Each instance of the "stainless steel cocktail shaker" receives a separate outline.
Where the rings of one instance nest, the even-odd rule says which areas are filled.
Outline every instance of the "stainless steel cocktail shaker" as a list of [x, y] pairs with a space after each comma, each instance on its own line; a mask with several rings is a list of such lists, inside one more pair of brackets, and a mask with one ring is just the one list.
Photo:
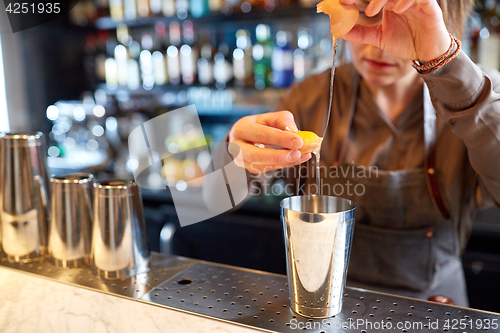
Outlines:
[[353, 202], [345, 199], [329, 196], [295, 196], [284, 199], [281, 203], [281, 216], [284, 228], [286, 251], [288, 280], [291, 302], [291, 307], [294, 312], [306, 317], [317, 318], [331, 317], [341, 312], [343, 300], [343, 294], [346, 278], [354, 226], [356, 206]]
[[48, 235], [49, 186], [43, 133], [29, 133], [7, 134], [0, 138], [0, 219], [2, 227], [2, 244], [3, 250], [7, 255], [9, 261], [28, 261], [47, 253]]
[[77, 267], [90, 263], [90, 259], [93, 215], [92, 210], [93, 175], [86, 173], [79, 173], [61, 176], [51, 178], [51, 207], [50, 222], [49, 251], [52, 261], [56, 266], [71, 267]]
[[147, 246], [145, 223], [143, 211], [142, 200], [138, 186], [132, 180], [112, 180], [94, 184], [94, 217], [92, 251], [92, 257], [99, 276], [106, 278], [115, 278], [134, 275], [147, 271], [149, 254]]
[[[0, 216], [0, 254], [2, 251], [2, 231], [1, 218], [1, 214]], [[1, 197], [1, 193], [3, 185], [2, 186], [2, 182], [1, 173], [0, 175], [0, 199]], [[1, 139], [4, 135], [5, 137], [5, 132], [0, 132], [0, 137]], [[2, 162], [2, 156], [0, 151], [0, 164], [4, 162]]]

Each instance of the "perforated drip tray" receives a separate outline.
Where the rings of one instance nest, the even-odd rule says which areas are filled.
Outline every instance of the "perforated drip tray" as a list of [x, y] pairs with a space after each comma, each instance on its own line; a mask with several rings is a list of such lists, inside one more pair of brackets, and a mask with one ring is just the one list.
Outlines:
[[[333, 318], [323, 319], [309, 319], [293, 314], [289, 306], [287, 278], [283, 276], [203, 263], [197, 263], [153, 289], [141, 298], [146, 301], [247, 326], [275, 332], [296, 332], [297, 330], [315, 332], [359, 332], [363, 333], [374, 332], [429, 332], [458, 331], [453, 329], [454, 322], [466, 324], [460, 332], [477, 332], [477, 320], [481, 320], [484, 328], [487, 320], [490, 320], [490, 331], [499, 332], [493, 329], [493, 319], [500, 322], [500, 315], [462, 308], [361, 290], [352, 288], [346, 288], [342, 313]], [[450, 323], [447, 329], [446, 320]]]
[[98, 278], [90, 268], [65, 268], [53, 266], [48, 259], [23, 264], [19, 263], [9, 263], [5, 257], [0, 258], [0, 266], [48, 278], [59, 282], [145, 302], [212, 318], [265, 331], [280, 332], [294, 332], [298, 330], [312, 332], [441, 332], [445, 331], [467, 333], [482, 331], [500, 332], [500, 314], [456, 307], [351, 288], [346, 288], [342, 313], [333, 318], [323, 319], [309, 319], [293, 314], [290, 309], [289, 295], [286, 276], [202, 262], [185, 258], [152, 253], [150, 260], [150, 271], [133, 277], [109, 280]]
[[170, 277], [192, 265], [193, 261], [179, 257], [169, 257], [156, 253], [152, 253], [150, 259], [150, 270], [145, 273], [139, 274], [133, 277], [128, 277], [117, 279], [102, 279], [96, 276], [94, 271], [89, 267], [71, 268], [56, 267], [52, 264], [49, 259], [39, 260], [27, 263], [10, 263], [5, 256], [0, 259], [0, 266], [23, 271], [24, 272], [38, 275], [67, 284], [79, 286], [110, 294], [120, 295], [126, 297], [137, 299]]

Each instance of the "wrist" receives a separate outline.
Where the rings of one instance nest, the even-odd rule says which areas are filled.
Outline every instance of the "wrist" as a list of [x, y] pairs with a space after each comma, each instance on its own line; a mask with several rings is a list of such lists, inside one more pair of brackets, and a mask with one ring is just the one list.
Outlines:
[[413, 67], [421, 74], [426, 74], [434, 71], [450, 62], [457, 56], [461, 49], [461, 42], [450, 34], [451, 43], [448, 49], [439, 57], [429, 62], [424, 63], [419, 61], [413, 61]]
[[417, 61], [423, 64], [431, 62], [441, 57], [449, 48], [451, 43], [453, 43], [453, 38], [448, 32], [442, 34], [444, 35], [436, 41], [432, 46], [428, 47], [427, 52], [421, 55]]

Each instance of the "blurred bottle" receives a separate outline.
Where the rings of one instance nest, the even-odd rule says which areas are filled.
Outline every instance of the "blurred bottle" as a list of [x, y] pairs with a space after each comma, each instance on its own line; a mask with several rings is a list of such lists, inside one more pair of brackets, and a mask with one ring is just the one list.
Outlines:
[[143, 50], [147, 50], [151, 51], [153, 49], [154, 45], [154, 40], [152, 34], [149, 32], [144, 32], [141, 37], [141, 47]]
[[190, 5], [190, 11], [192, 16], [196, 18], [204, 16], [208, 14], [209, 13], [209, 9], [208, 0], [191, 0]]
[[220, 13], [222, 10], [225, 4], [225, 1], [223, 0], [208, 0], [208, 2], [209, 10], [213, 13]]
[[205, 30], [201, 32], [202, 36], [200, 39], [200, 43], [201, 47], [200, 57], [197, 62], [198, 70], [198, 80], [201, 85], [208, 85], [214, 83], [214, 49], [210, 42], [211, 38], [209, 30]]
[[[122, 86], [126, 86], [127, 84], [127, 72], [128, 74], [127, 65], [128, 56], [127, 53], [127, 48], [122, 44], [118, 44], [115, 48], [114, 53], [114, 57], [116, 62], [117, 70], [117, 80], [118, 84]], [[118, 40], [120, 43], [120, 38], [118, 34]]]
[[161, 16], [162, 12], [162, 0], [150, 0], [149, 6], [150, 4], [150, 12], [152, 16]]
[[136, 0], [123, 0], [124, 14], [124, 16], [126, 20], [135, 21], [137, 18], [137, 13], [138, 15]]
[[141, 76], [142, 81], [142, 85], [144, 89], [148, 90], [152, 89], [155, 83], [153, 72], [154, 74], [153, 66], [152, 53], [151, 51], [153, 47], [153, 39], [150, 33], [143, 33], [141, 40], [142, 51], [140, 51], [140, 60], [139, 60]]
[[136, 52], [138, 46], [140, 51], [140, 46], [135, 42], [133, 40], [129, 32], [128, 26], [124, 24], [119, 24], [117, 27], [117, 39], [120, 44], [117, 45], [114, 50], [114, 57], [116, 61], [117, 71], [117, 81], [120, 86], [127, 86], [131, 89], [134, 90], [138, 88], [140, 83], [139, 70], [139, 66], [137, 60], [139, 56], [138, 52]]
[[492, 33], [500, 33], [500, 4], [498, 0], [484, 0], [484, 10], [478, 11], [481, 13], [481, 17], [485, 27]]
[[95, 3], [90, 0], [85, 1], [80, 1], [76, 3], [76, 4], [68, 14], [68, 18], [72, 24], [77, 25], [81, 27], [86, 27], [90, 23], [94, 22], [97, 17], [97, 9]]
[[314, 66], [314, 56], [312, 35], [310, 29], [306, 28], [299, 28], [297, 35], [297, 44], [298, 48], [294, 52], [294, 74], [295, 80], [299, 81], [305, 78], [312, 70]]
[[163, 16], [168, 17], [170, 17], [175, 16], [176, 12], [175, 0], [162, 0], [162, 12]]
[[486, 67], [493, 68], [500, 68], [500, 35], [494, 31], [490, 31], [487, 27], [483, 27], [480, 31], [479, 35], [478, 44], [478, 63]]
[[116, 21], [120, 21], [124, 19], [124, 15], [123, 0], [109, 0], [110, 14], [112, 18]]
[[253, 8], [258, 8], [258, 4], [259, 4], [258, 0], [245, 0], [240, 2], [240, 6], [238, 6], [234, 7], [235, 11], [246, 13], [249, 13], [252, 9]]
[[261, 90], [265, 88], [270, 86], [270, 75], [272, 71], [271, 62], [272, 53], [273, 49], [273, 45], [270, 39], [270, 29], [268, 25], [263, 24], [259, 24], [256, 28], [256, 34], [257, 42], [254, 46], [252, 51], [255, 64], [254, 67], [254, 73], [255, 85], [256, 89]]
[[169, 26], [170, 40], [170, 45], [167, 49], [167, 55], [168, 73], [169, 79], [171, 84], [180, 84], [181, 80], [180, 50], [179, 50], [181, 42], [181, 28], [179, 23], [175, 21], [172, 21]]
[[254, 83], [253, 66], [252, 49], [250, 34], [248, 30], [241, 29], [236, 32], [236, 48], [233, 52], [233, 68], [235, 80], [236, 85], [241, 86], [246, 86], [253, 85]]
[[117, 35], [117, 41], [122, 44], [117, 45], [114, 50], [114, 57], [116, 61], [117, 71], [117, 80], [119, 85], [126, 86], [130, 89], [135, 90], [139, 88], [140, 82], [140, 77], [138, 60], [140, 52], [140, 45], [132, 39], [127, 25], [123, 24], [119, 24], [116, 29]]
[[153, 74], [154, 80], [156, 85], [165, 85], [168, 81], [168, 76], [166, 58], [166, 51], [168, 46], [166, 26], [164, 22], [159, 21], [155, 25], [155, 31], [154, 50], [152, 54], [153, 70]]
[[244, 0], [226, 0], [220, 5], [222, 6], [220, 10], [223, 14], [227, 15], [231, 15], [234, 12], [241, 12], [241, 5]]
[[232, 80], [233, 76], [233, 68], [232, 64], [228, 60], [229, 52], [229, 48], [227, 44], [223, 42], [219, 45], [218, 52], [214, 56], [214, 78], [216, 82], [216, 89], [222, 89], [226, 88], [227, 84]]
[[500, 66], [500, 18], [500, 4], [495, 0], [483, 0], [478, 5], [478, 11], [473, 20], [468, 20], [477, 23], [472, 27], [476, 28], [475, 41], [477, 44], [475, 46], [475, 60], [483, 66], [498, 69]]
[[189, 0], [176, 0], [176, 8], [177, 12], [176, 13], [178, 18], [182, 20], [187, 18], [189, 11], [190, 3], [189, 5]]
[[473, 62], [478, 63], [478, 42], [479, 36], [481, 29], [481, 18], [478, 13], [472, 13], [467, 21], [464, 37], [462, 41], [462, 47], [464, 52], [470, 57]]
[[126, 86], [127, 84], [127, 50], [125, 46], [121, 44], [119, 44], [115, 47], [114, 56], [116, 62], [117, 74], [117, 80], [118, 84], [122, 86]]
[[259, 0], [258, 3], [259, 7], [264, 8], [266, 12], [273, 12], [277, 5], [277, 0]]
[[118, 71], [116, 59], [114, 58], [114, 54], [117, 43], [116, 39], [112, 38], [109, 38], [106, 43], [106, 49], [107, 57], [105, 63], [105, 79], [107, 88], [112, 90], [117, 88], [118, 83]]
[[97, 12], [97, 17], [109, 17], [110, 15], [110, 1], [108, 0], [94, 0], [95, 7]]
[[299, 3], [301, 7], [307, 8], [311, 8], [315, 7], [318, 3], [318, 1], [316, 0], [299, 0]]
[[194, 43], [195, 39], [195, 35], [194, 26], [192, 22], [188, 20], [183, 22], [183, 40], [184, 44], [180, 47], [180, 59], [182, 80], [184, 84], [189, 85], [194, 84], [196, 80], [197, 68], [197, 62], [199, 55], [199, 51], [198, 47]]
[[127, 87], [132, 90], [136, 90], [139, 89], [142, 79], [141, 81], [140, 64], [141, 48], [140, 44], [136, 41], [132, 41], [127, 49], [128, 53], [127, 66]]
[[144, 18], [149, 16], [150, 14], [150, 5], [149, 0], [136, 0], [137, 2], [137, 12], [138, 16]]
[[294, 77], [293, 70], [293, 51], [289, 44], [289, 33], [283, 31], [279, 31], [276, 36], [276, 46], [273, 51], [272, 58], [272, 79], [273, 85], [277, 88], [285, 88], [290, 86], [293, 82]]
[[129, 31], [129, 27], [125, 24], [118, 24], [116, 29], [116, 33], [117, 41], [122, 44], [126, 46], [129, 46], [132, 41], [133, 41]]

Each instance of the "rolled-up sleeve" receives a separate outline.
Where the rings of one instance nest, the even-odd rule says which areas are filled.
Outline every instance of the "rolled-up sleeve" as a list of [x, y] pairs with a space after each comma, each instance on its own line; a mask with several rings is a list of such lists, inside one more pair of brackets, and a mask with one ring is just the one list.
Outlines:
[[487, 73], [473, 63], [465, 53], [461, 52], [453, 61], [429, 74], [422, 75], [430, 91], [432, 102], [438, 114], [452, 126], [453, 133], [462, 139], [468, 151], [470, 163], [481, 179], [488, 192], [496, 203], [500, 203], [500, 93], [500, 73], [496, 70], [488, 70]]

